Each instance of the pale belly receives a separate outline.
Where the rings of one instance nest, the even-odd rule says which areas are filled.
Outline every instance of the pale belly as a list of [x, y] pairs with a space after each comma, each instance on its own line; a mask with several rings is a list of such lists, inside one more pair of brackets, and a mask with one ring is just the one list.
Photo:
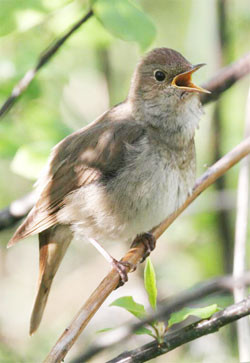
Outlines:
[[[58, 221], [62, 223], [68, 223], [68, 216], [71, 216], [71, 224], [73, 231], [82, 236], [93, 238], [100, 242], [113, 241], [120, 241], [131, 242], [137, 235], [148, 231], [156, 226], [177, 209], [185, 200], [189, 192], [193, 185], [193, 177], [191, 179], [187, 168], [187, 175], [180, 173], [179, 169], [175, 167], [170, 168], [168, 162], [147, 157], [145, 163], [141, 160], [130, 168], [124, 171], [115, 179], [109, 183], [108, 187], [100, 187], [100, 185], [94, 183], [78, 190], [70, 195], [67, 199], [67, 206], [62, 209], [58, 215]], [[187, 181], [189, 177], [190, 182]]]

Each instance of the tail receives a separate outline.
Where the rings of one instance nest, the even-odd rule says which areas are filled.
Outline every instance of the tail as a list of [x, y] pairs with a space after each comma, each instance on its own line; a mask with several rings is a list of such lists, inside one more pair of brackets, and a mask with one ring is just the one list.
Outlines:
[[48, 297], [53, 279], [63, 258], [68, 247], [72, 239], [73, 235], [68, 226], [57, 225], [56, 227], [50, 228], [46, 230], [39, 234], [39, 265], [40, 267], [39, 272], [38, 291], [36, 297], [35, 302], [32, 313], [30, 325], [30, 336], [37, 330], [41, 321]]

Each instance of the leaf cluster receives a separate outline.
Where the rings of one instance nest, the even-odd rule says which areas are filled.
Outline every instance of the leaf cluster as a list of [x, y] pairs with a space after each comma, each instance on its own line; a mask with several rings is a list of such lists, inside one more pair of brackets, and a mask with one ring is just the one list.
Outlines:
[[[163, 341], [164, 335], [173, 325], [178, 324], [186, 320], [188, 317], [193, 316], [201, 320], [207, 319], [211, 317], [214, 313], [220, 310], [217, 304], [213, 304], [205, 307], [197, 307], [193, 308], [189, 307], [185, 307], [178, 311], [172, 313], [167, 321], [168, 322], [158, 321], [154, 321], [147, 326], [148, 327], [143, 327], [134, 332], [139, 335], [145, 334], [150, 336], [157, 340], [160, 345]], [[149, 303], [153, 311], [157, 311], [157, 292], [156, 277], [154, 268], [150, 258], [147, 258], [145, 267], [144, 272], [144, 283], [145, 289], [147, 293]], [[132, 296], [125, 296], [117, 299], [109, 305], [114, 306], [120, 307], [124, 309], [133, 315], [140, 320], [147, 318], [147, 317], [150, 312], [146, 312], [144, 305], [139, 303], [134, 300]], [[100, 331], [103, 332], [108, 330], [106, 329]]]

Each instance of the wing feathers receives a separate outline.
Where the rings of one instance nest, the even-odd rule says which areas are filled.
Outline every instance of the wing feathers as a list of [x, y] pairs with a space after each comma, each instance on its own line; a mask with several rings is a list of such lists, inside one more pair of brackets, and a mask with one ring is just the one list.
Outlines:
[[39, 233], [56, 224], [57, 220], [56, 216], [58, 211], [63, 205], [64, 201], [68, 194], [77, 189], [107, 176], [115, 176], [117, 172], [123, 165], [128, 146], [135, 143], [146, 133], [141, 124], [138, 124], [133, 120], [112, 121], [108, 122], [96, 123], [88, 127], [70, 135], [63, 140], [53, 149], [47, 172], [38, 185], [42, 190], [39, 198], [35, 206], [21, 226], [18, 229], [8, 245], [9, 246], [13, 245], [21, 239], [33, 234]]
[[32, 235], [39, 233], [56, 224], [56, 215], [51, 214], [51, 215], [46, 214], [48, 213], [42, 213], [38, 215], [38, 211], [34, 206], [25, 220], [19, 227], [16, 231], [15, 233], [8, 243], [7, 248], [11, 247], [15, 244], [20, 240]]

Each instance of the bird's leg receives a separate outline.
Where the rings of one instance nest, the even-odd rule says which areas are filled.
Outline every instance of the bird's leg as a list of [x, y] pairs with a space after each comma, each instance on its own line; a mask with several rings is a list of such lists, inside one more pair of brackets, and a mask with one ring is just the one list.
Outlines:
[[88, 238], [88, 239], [93, 246], [97, 249], [110, 264], [112, 267], [116, 269], [120, 276], [120, 282], [118, 286], [119, 287], [123, 285], [124, 283], [128, 281], [128, 276], [127, 269], [128, 267], [130, 271], [134, 271], [137, 267], [128, 262], [124, 261], [119, 261], [117, 260], [108, 253], [96, 240], [92, 238]]
[[133, 242], [131, 246], [132, 248], [137, 246], [138, 244], [142, 242], [144, 244], [145, 248], [145, 252], [140, 262], [144, 262], [145, 260], [155, 248], [156, 244], [156, 239], [152, 233], [144, 233], [142, 234], [137, 236]]

